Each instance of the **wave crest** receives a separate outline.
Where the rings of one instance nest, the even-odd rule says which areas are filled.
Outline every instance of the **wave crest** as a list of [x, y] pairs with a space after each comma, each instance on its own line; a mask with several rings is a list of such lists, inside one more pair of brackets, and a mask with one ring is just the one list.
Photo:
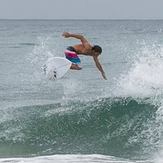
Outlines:
[[[113, 154], [118, 156], [139, 153], [141, 155], [143, 151], [147, 153], [155, 150], [160, 139], [159, 136], [161, 131], [155, 129], [157, 124], [155, 123], [157, 107], [148, 103], [144, 100], [138, 101], [131, 98], [104, 98], [90, 102], [76, 102], [63, 105], [61, 103], [48, 105], [41, 105], [16, 108], [12, 113], [14, 118], [0, 124], [1, 128], [0, 137], [0, 144], [20, 144], [30, 146], [34, 146], [37, 148], [36, 153], [48, 154], [69, 153], [76, 153], [91, 154], [89, 153]], [[13, 128], [19, 129], [14, 132]]]

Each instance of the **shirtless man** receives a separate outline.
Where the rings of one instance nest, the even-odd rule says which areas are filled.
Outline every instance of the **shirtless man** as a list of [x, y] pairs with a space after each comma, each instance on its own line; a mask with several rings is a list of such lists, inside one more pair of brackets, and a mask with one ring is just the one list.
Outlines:
[[81, 44], [78, 44], [73, 46], [69, 46], [66, 50], [65, 52], [66, 58], [72, 62], [71, 69], [79, 70], [82, 68], [77, 65], [81, 62], [79, 57], [77, 56], [80, 55], [92, 56], [95, 62], [95, 64], [98, 69], [101, 73], [102, 77], [106, 80], [107, 80], [105, 73], [98, 59], [98, 57], [102, 52], [102, 48], [100, 46], [96, 45], [92, 46], [86, 39], [84, 36], [77, 34], [73, 34], [66, 32], [65, 32], [61, 35], [66, 38], [72, 37], [80, 40], [81, 42]]

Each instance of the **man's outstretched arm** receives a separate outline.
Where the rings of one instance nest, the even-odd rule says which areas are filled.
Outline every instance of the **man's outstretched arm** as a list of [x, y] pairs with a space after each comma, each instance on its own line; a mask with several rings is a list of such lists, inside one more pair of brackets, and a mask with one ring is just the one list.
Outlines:
[[105, 73], [97, 57], [93, 57], [93, 58], [95, 62], [96, 66], [101, 73], [103, 78], [106, 80], [107, 80], [106, 75], [105, 77]]
[[61, 35], [64, 36], [66, 38], [72, 37], [77, 39], [81, 40], [82, 44], [86, 47], [90, 46], [90, 44], [84, 36], [79, 34], [73, 34], [66, 32], [65, 32]]

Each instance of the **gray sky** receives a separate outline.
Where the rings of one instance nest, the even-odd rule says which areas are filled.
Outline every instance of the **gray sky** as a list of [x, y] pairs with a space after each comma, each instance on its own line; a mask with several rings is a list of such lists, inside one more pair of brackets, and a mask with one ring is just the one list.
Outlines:
[[163, 0], [0, 0], [0, 19], [163, 19]]

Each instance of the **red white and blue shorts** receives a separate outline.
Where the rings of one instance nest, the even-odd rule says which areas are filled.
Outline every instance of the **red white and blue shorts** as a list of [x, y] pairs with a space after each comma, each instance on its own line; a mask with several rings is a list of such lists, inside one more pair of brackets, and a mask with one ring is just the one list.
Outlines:
[[70, 46], [65, 50], [64, 54], [65, 53], [66, 58], [70, 61], [75, 64], [80, 64], [81, 62], [80, 58], [79, 58], [75, 49], [73, 48], [75, 47]]

